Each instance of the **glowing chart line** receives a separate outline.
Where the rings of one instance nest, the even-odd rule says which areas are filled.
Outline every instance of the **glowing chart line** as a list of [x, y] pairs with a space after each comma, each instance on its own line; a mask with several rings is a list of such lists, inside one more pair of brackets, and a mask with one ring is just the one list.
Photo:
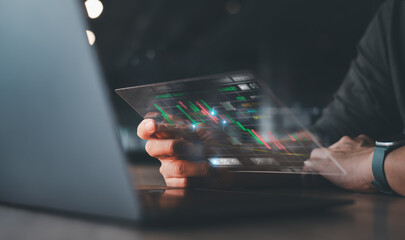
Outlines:
[[190, 117], [179, 105], [176, 105], [177, 108], [190, 119], [193, 124], [196, 123], [194, 119], [192, 117], [191, 119], [191, 115]]
[[[192, 114], [192, 115], [196, 121], [202, 120], [200, 121], [204, 122], [206, 121], [204, 121], [200, 118], [194, 114]], [[178, 101], [182, 107], [186, 109], [187, 110], [189, 110], [185, 104], [181, 101]]]
[[277, 147], [277, 148], [281, 150], [282, 148], [277, 142], [273, 136], [273, 134], [272, 136], [269, 132], [270, 138], [269, 136], [270, 141], [274, 143]]
[[231, 120], [232, 123], [236, 123], [235, 122], [228, 114], [225, 114], [228, 119]]
[[194, 112], [199, 112], [200, 111], [197, 106], [196, 106], [190, 101], [188, 101], [188, 102], [190, 106]]
[[271, 148], [263, 139], [263, 138], [252, 129], [251, 130], [257, 137], [258, 138], [259, 138], [264, 145], [269, 149], [271, 149]]
[[204, 100], [200, 99], [200, 100], [211, 112], [212, 109]]
[[202, 123], [206, 123], [205, 122], [199, 115], [200, 114], [194, 114], [192, 115], [197, 116], [197, 117]]
[[220, 114], [221, 118], [225, 120], [226, 120], [227, 123], [231, 123], [231, 121], [224, 115]]
[[305, 141], [310, 140], [309, 136], [306, 134], [304, 130], [301, 130], [300, 133], [304, 135], [304, 139]]
[[246, 131], [246, 128], [238, 121], [236, 121], [236, 124], [244, 131]]
[[174, 125], [172, 121], [170, 119], [169, 115], [164, 111], [156, 104], [153, 105], [160, 111], [162, 115], [170, 124]]
[[254, 134], [253, 133], [250, 129], [247, 129], [247, 130], [252, 136], [260, 145], [264, 145], [264, 143]]
[[298, 141], [289, 133], [287, 133], [291, 140], [295, 142]]
[[301, 146], [303, 146], [303, 144], [299, 139], [294, 133], [290, 134], [298, 141]]
[[182, 107], [188, 110], [187, 106], [181, 101], [178, 101]]
[[273, 134], [270, 133], [272, 132], [268, 132], [268, 133], [273, 140], [275, 144], [277, 144], [280, 149], [281, 146], [281, 149], [285, 150], [287, 152], [286, 148], [275, 138]]
[[209, 117], [217, 124], [218, 124], [218, 119], [210, 114], [209, 115], [208, 111], [198, 102], [195, 103], [201, 108], [203, 113]]

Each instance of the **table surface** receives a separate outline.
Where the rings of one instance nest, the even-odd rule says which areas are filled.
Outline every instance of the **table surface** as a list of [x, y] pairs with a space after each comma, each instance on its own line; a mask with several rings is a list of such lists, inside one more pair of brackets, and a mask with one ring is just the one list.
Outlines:
[[335, 190], [301, 190], [296, 191], [308, 192], [312, 194], [340, 198], [348, 198], [356, 200], [353, 205], [337, 208], [314, 214], [306, 213], [282, 216], [276, 216], [249, 222], [240, 222], [234, 221], [230, 224], [207, 225], [182, 228], [148, 229], [110, 222], [103, 222], [58, 214], [44, 212], [8, 206], [0, 205], [0, 238], [9, 240], [16, 239], [22, 240], [27, 239], [32, 240], [63, 239], [69, 240], [82, 239], [92, 240], [97, 239], [112, 239], [116, 240], [137, 239], [174, 239], [178, 240], [185, 239], [247, 239], [251, 238], [258, 239], [336, 239], [405, 239], [405, 198], [396, 197], [379, 194], [358, 194]]

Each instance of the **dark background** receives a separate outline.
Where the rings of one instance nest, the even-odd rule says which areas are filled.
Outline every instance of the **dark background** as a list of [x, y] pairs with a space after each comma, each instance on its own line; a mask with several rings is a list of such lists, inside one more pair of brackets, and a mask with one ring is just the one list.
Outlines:
[[94, 20], [89, 20], [91, 29], [96, 35], [96, 47], [100, 57], [119, 118], [122, 133], [131, 146], [126, 149], [140, 151], [142, 144], [135, 136], [136, 128], [141, 119], [124, 101], [114, 94], [113, 90], [117, 88], [237, 70], [248, 69], [255, 71], [261, 79], [268, 83], [279, 98], [288, 106], [315, 107], [323, 108], [330, 102], [348, 69], [350, 62], [356, 55], [356, 45], [376, 11], [383, 1], [379, 0], [151, 0], [102, 0], [104, 10], [100, 17]]

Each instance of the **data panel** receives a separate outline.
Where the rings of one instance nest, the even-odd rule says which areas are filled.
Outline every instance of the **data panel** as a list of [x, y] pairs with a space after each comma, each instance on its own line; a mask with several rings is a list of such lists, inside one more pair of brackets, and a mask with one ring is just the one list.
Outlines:
[[[297, 120], [292, 110], [284, 107], [267, 86], [257, 79], [253, 73], [246, 71], [160, 83], [116, 90], [118, 94], [122, 97], [140, 114], [146, 118], [155, 118], [166, 130], [179, 133], [177, 137], [191, 142], [202, 148], [193, 154], [195, 160], [209, 161], [212, 167], [226, 168], [232, 171], [251, 171], [289, 173], [300, 173], [307, 172], [304, 167], [304, 161], [309, 158], [312, 149], [322, 147], [318, 140]], [[344, 173], [344, 170], [333, 158], [329, 158], [332, 167], [327, 170], [332, 174]], [[285, 124], [288, 120], [289, 124]]]

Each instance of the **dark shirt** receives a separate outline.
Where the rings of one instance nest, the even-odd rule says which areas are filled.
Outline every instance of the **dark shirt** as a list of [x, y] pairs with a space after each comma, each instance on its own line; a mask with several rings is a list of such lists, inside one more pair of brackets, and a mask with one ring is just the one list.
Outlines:
[[354, 137], [360, 134], [365, 134], [375, 139], [395, 135], [402, 132], [405, 124], [405, 0], [392, 0], [383, 4], [369, 26], [365, 34], [358, 45], [358, 53], [334, 99], [324, 110], [321, 117], [314, 126], [312, 130], [331, 144], [341, 137], [346, 135]]

